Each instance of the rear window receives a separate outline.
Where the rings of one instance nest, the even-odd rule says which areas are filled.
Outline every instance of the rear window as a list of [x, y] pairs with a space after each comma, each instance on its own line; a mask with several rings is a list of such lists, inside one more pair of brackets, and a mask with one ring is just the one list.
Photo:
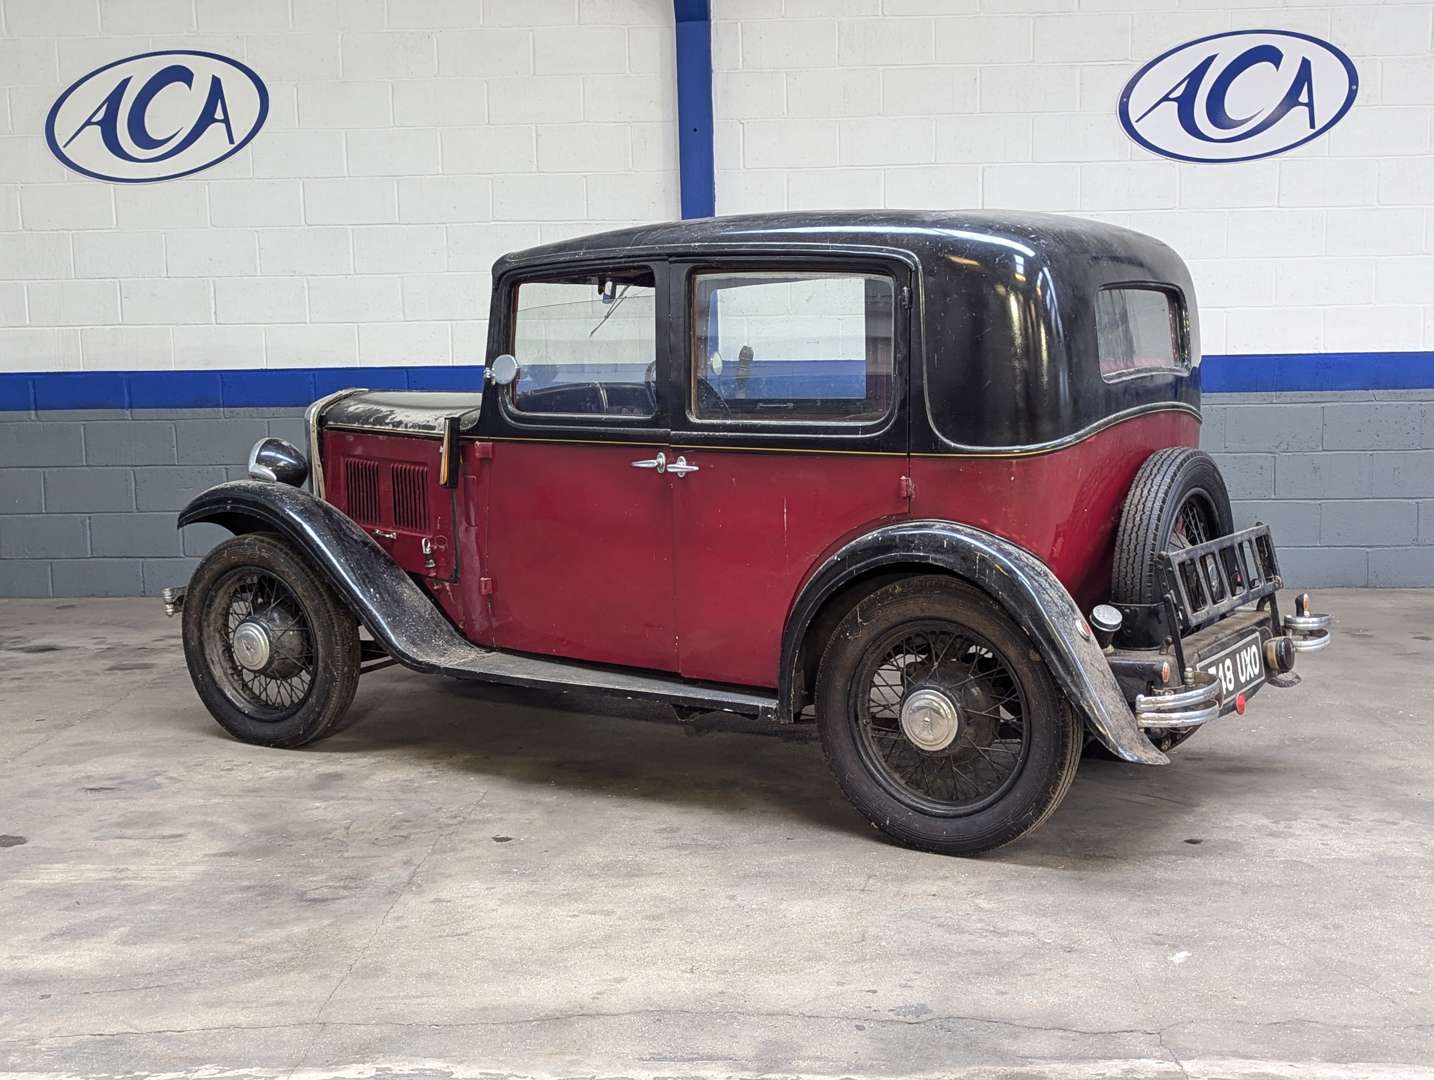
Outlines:
[[1101, 290], [1096, 297], [1096, 325], [1101, 377], [1111, 380], [1142, 374], [1185, 371], [1188, 366], [1184, 355], [1181, 311], [1178, 297], [1170, 291], [1151, 287], [1120, 286]]

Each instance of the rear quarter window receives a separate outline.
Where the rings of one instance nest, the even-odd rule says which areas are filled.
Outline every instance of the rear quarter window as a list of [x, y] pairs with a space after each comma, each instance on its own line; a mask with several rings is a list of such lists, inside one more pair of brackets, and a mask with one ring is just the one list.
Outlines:
[[1185, 345], [1184, 324], [1180, 298], [1174, 291], [1148, 286], [1116, 286], [1102, 289], [1096, 296], [1096, 331], [1101, 375], [1107, 382], [1145, 374], [1184, 373], [1189, 366]]

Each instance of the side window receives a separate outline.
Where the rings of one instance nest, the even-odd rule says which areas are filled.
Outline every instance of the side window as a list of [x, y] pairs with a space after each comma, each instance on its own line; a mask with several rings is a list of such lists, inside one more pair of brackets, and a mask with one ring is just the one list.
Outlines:
[[579, 276], [525, 281], [518, 286], [513, 304], [512, 352], [519, 364], [519, 374], [512, 386], [512, 407], [522, 413], [556, 415], [650, 417], [656, 412], [655, 389], [656, 335], [654, 275], [648, 268], [625, 269]]
[[1101, 375], [1107, 381], [1137, 374], [1182, 371], [1187, 367], [1184, 348], [1180, 304], [1176, 294], [1158, 288], [1125, 286], [1102, 289], [1096, 296], [1096, 326]]
[[894, 282], [885, 275], [858, 272], [700, 272], [692, 278], [691, 415], [698, 420], [740, 419], [785, 422], [861, 422], [882, 419], [891, 407], [894, 391]]

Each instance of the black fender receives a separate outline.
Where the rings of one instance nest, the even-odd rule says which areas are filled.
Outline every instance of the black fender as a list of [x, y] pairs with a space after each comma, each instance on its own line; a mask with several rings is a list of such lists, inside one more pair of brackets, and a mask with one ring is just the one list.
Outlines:
[[1057, 682], [1098, 739], [1115, 754], [1126, 761], [1155, 765], [1168, 764], [1168, 758], [1143, 734], [1099, 645], [1095, 642], [1075, 600], [1044, 563], [1021, 546], [974, 527], [941, 520], [918, 520], [883, 526], [848, 542], [825, 560], [808, 579], [791, 610], [783, 633], [779, 696], [782, 714], [790, 716], [797, 700], [799, 650], [810, 626], [826, 600], [859, 577], [888, 568], [925, 566], [960, 577], [986, 592], [1032, 637]]
[[236, 534], [267, 530], [281, 534], [316, 565], [390, 656], [409, 667], [426, 672], [439, 672], [473, 650], [426, 594], [360, 526], [330, 504], [301, 489], [281, 483], [244, 480], [219, 484], [199, 494], [179, 513], [179, 527], [205, 522], [217, 524]]

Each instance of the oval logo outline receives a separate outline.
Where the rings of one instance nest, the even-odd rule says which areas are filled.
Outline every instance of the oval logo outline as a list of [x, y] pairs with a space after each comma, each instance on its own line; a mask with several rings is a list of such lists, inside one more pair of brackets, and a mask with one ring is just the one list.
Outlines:
[[[1226, 164], [1250, 161], [1277, 155], [1299, 147], [1325, 134], [1347, 114], [1356, 100], [1359, 88], [1358, 70], [1350, 57], [1333, 43], [1299, 31], [1270, 29], [1247, 29], [1221, 32], [1194, 39], [1172, 47], [1144, 64], [1125, 84], [1119, 101], [1118, 114], [1121, 125], [1130, 139], [1151, 152], [1168, 159], [1197, 164]], [[1130, 116], [1130, 103], [1145, 77], [1159, 65], [1176, 55], [1212, 41], [1229, 38], [1261, 36], [1295, 39], [1308, 44], [1337, 61], [1343, 69], [1346, 80], [1345, 98], [1331, 117], [1314, 130], [1297, 139], [1257, 153], [1237, 157], [1195, 156], [1164, 147], [1142, 134]], [[1186, 79], [1195, 73], [1198, 64], [1187, 72]], [[1155, 103], [1175, 102], [1168, 96]], [[1182, 123], [1181, 130], [1194, 139]], [[1305, 47], [1304, 55], [1307, 59], [1310, 51]]]
[[[51, 152], [67, 169], [98, 180], [117, 183], [153, 183], [188, 176], [219, 164], [241, 151], [257, 136], [267, 119], [269, 108], [269, 92], [261, 77], [244, 62], [220, 54], [199, 50], [158, 50], [120, 58], [86, 73], [66, 87], [55, 100], [46, 117], [45, 138]], [[153, 176], [120, 176], [100, 172], [81, 164], [64, 151], [56, 136], [55, 126], [62, 109], [74, 94], [99, 76], [120, 66], [160, 57], [200, 57], [242, 74], [253, 88], [257, 102], [253, 121], [247, 132], [218, 156], [207, 159], [201, 164], [174, 172]]]

